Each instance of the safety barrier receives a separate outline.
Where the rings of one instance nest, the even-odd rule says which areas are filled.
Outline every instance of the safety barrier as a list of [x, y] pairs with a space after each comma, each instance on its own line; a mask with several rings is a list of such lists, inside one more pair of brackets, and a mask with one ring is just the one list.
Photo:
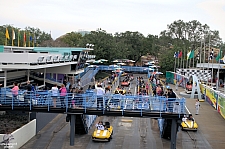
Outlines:
[[[206, 98], [204, 100], [208, 102], [213, 108], [217, 110], [220, 115], [225, 119], [225, 94], [220, 92], [220, 91], [215, 90], [211, 87], [207, 86], [208, 85], [202, 84], [200, 82], [200, 88], [201, 92], [203, 95], [202, 97]], [[166, 82], [168, 83], [175, 84], [175, 83], [177, 79], [179, 81], [178, 85], [184, 88], [185, 88], [187, 81], [188, 83], [188, 78], [182, 75], [172, 72], [168, 72], [170, 71], [166, 72]]]
[[[66, 94], [66, 96], [62, 96], [52, 97], [52, 93], [48, 91], [39, 91], [27, 93], [29, 92], [19, 91], [18, 96], [7, 90], [2, 92], [1, 93], [1, 105], [0, 110], [3, 105], [10, 106], [12, 110], [17, 106], [29, 106], [31, 111], [33, 107], [42, 106], [46, 106], [49, 112], [53, 105], [59, 108], [65, 108], [66, 110], [76, 108], [81, 108], [85, 110], [94, 109], [99, 109], [104, 113], [105, 109], [118, 110], [137, 110], [141, 113], [146, 110], [151, 111], [155, 111], [163, 113], [166, 112], [178, 113], [181, 114], [185, 112], [185, 98], [179, 99], [168, 99], [164, 97], [144, 96], [125, 95], [115, 94], [107, 95], [99, 97], [95, 93], [91, 92], [83, 94]], [[56, 102], [55, 104], [53, 100], [55, 98]]]

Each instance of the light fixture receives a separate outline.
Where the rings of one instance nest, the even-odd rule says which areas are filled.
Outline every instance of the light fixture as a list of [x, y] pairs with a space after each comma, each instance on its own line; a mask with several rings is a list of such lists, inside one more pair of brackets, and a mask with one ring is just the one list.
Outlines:
[[64, 56], [61, 56], [59, 59], [59, 61], [64, 61]]
[[70, 60], [71, 62], [74, 58], [74, 56], [72, 55], [70, 55]]
[[49, 56], [46, 57], [46, 62], [51, 61], [52, 56], [51, 55]]
[[58, 60], [58, 56], [54, 56], [53, 58], [53, 62], [57, 61]]
[[44, 60], [44, 56], [40, 56], [40, 58], [39, 56], [37, 60], [38, 62], [38, 63], [43, 61]]
[[65, 60], [69, 60], [69, 55], [65, 55]]

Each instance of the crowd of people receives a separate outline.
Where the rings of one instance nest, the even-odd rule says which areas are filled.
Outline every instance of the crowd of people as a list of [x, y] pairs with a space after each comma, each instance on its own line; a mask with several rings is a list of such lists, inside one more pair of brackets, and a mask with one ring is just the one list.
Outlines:
[[[94, 83], [94, 85], [89, 85], [89, 86], [86, 91], [81, 87], [80, 80], [77, 80], [76, 85], [76, 86], [68, 85], [68, 84], [65, 80], [63, 83], [59, 88], [57, 84], [54, 84], [52, 87], [46, 94], [51, 94], [52, 102], [53, 107], [56, 107], [60, 105], [61, 108], [65, 108], [67, 104], [68, 106], [72, 108], [77, 108], [82, 106], [85, 99], [82, 96], [83, 93], [96, 94], [97, 98], [97, 109], [102, 109], [104, 105], [106, 108], [108, 105], [109, 98], [103, 98], [110, 94], [111, 96], [111, 85], [107, 86], [105, 82], [103, 81], [99, 81]], [[160, 80], [155, 77], [151, 77], [153, 78], [150, 78], [150, 83], [152, 84], [153, 94], [156, 96], [166, 96], [168, 99], [168, 101], [175, 101], [176, 97], [176, 95], [171, 88], [167, 88], [166, 91], [162, 84], [160, 84]], [[137, 95], [149, 95], [150, 93], [150, 86], [147, 81], [146, 83], [143, 77], [140, 76], [136, 78], [138, 91], [137, 89]], [[37, 85], [32, 85], [29, 80], [28, 82], [27, 80], [27, 84], [24, 88], [27, 90], [24, 94], [24, 103], [27, 104], [33, 104], [31, 100], [31, 99], [36, 98], [37, 93], [34, 98], [33, 92], [34, 93], [37, 89], [38, 91]], [[15, 104], [16, 103], [20, 104], [21, 101], [18, 98], [18, 96], [19, 86], [17, 82], [14, 82], [14, 86], [11, 90], [13, 96], [13, 100]], [[119, 86], [115, 89], [115, 94], [127, 95], [131, 95], [133, 94], [130, 89], [130, 87], [126, 92], [124, 88], [125, 87]], [[169, 110], [172, 111], [179, 111], [179, 108], [175, 108], [179, 106], [179, 105], [178, 101], [176, 104], [172, 104], [168, 103]], [[127, 75], [124, 79], [133, 80], [133, 75]], [[114, 76], [113, 74], [111, 77]], [[154, 84], [157, 83], [159, 84]]]

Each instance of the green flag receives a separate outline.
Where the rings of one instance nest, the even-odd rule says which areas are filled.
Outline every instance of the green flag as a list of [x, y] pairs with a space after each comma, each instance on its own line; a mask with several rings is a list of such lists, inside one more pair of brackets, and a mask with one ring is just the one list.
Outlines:
[[216, 61], [219, 61], [221, 59], [222, 51], [220, 50], [216, 58]]
[[187, 61], [189, 59], [191, 52], [190, 50], [187, 54]]
[[194, 58], [194, 50], [192, 50], [190, 54], [188, 59], [190, 59]]

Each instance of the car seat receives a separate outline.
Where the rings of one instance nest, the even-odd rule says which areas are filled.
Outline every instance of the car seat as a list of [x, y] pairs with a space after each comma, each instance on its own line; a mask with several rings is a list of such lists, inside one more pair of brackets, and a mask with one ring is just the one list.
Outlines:
[[110, 128], [110, 123], [109, 122], [105, 122], [105, 126], [106, 128]]

